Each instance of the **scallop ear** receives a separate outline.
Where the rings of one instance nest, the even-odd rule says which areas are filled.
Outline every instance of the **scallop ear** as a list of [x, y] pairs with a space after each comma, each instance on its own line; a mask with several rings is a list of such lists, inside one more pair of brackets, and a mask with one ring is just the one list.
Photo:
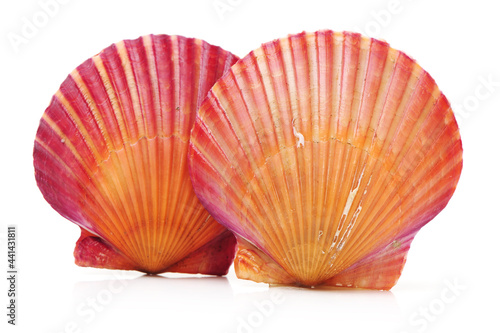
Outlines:
[[234, 261], [235, 269], [238, 278], [243, 279], [252, 280], [256, 282], [261, 282], [271, 284], [293, 284], [296, 282], [293, 276], [288, 273], [278, 264], [266, 254], [248, 242], [242, 239], [238, 239], [238, 250]]
[[[387, 43], [348, 32], [319, 31], [315, 33], [302, 33], [266, 43], [237, 62], [213, 87], [199, 109], [190, 140], [189, 163], [195, 191], [203, 204], [212, 215], [240, 239], [235, 265], [239, 277], [272, 283], [289, 283], [308, 286], [338, 285], [363, 288], [388, 289], [398, 280], [412, 238], [417, 231], [444, 209], [455, 189], [462, 170], [462, 148], [459, 130], [449, 103], [429, 74], [407, 55], [390, 47]], [[396, 251], [392, 245], [402, 243]]]
[[[78, 265], [115, 269], [134, 269], [149, 273], [159, 273], [178, 269], [183, 271], [221, 274], [229, 268], [228, 256], [234, 255], [235, 248], [226, 229], [213, 219], [198, 200], [192, 187], [186, 158], [190, 133], [198, 107], [214, 83], [238, 58], [224, 50], [198, 39], [163, 35], [148, 35], [135, 40], [125, 40], [112, 45], [76, 68], [62, 84], [42, 116], [36, 137], [34, 152], [35, 177], [39, 188], [50, 205], [62, 215], [86, 230], [78, 242], [75, 251], [76, 261]], [[197, 260], [194, 254], [203, 248], [211, 254], [204, 260]]]
[[226, 275], [233, 261], [236, 247], [236, 240], [234, 236], [230, 231], [226, 231], [200, 248], [196, 250], [180, 261], [168, 268], [168, 272], [189, 273], [195, 274], [197, 273], [211, 275]]
[[[337, 274], [332, 278], [321, 284], [324, 286], [369, 289], [386, 290], [390, 290], [397, 282], [402, 272], [410, 246], [415, 234], [413, 234], [394, 241], [382, 249], [378, 249], [344, 271]], [[259, 249], [244, 240], [238, 239], [238, 249], [234, 263], [236, 273], [238, 278], [271, 284], [297, 284], [296, 280], [271, 258]]]
[[126, 270], [136, 270], [137, 268], [134, 263], [120, 253], [111, 245], [98, 236], [89, 232], [81, 227], [81, 235], [76, 244], [74, 252], [75, 262], [78, 266], [100, 268]]
[[[178, 262], [168, 267], [168, 272], [215, 275], [223, 276], [227, 274], [234, 257], [236, 242], [234, 235], [230, 232], [226, 231], [214, 239], [204, 245]], [[81, 235], [76, 244], [74, 252], [75, 262], [78, 266], [100, 268], [124, 270], [138, 270], [137, 266], [125, 256], [120, 253], [114, 247], [98, 236], [89, 232], [81, 227]]]

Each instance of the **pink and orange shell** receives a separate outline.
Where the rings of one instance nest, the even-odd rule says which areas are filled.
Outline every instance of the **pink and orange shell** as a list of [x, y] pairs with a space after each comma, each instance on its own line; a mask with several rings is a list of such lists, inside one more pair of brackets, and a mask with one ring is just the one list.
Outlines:
[[294, 35], [264, 44], [237, 62], [212, 88], [197, 114], [189, 145], [190, 174], [196, 194], [213, 217], [237, 236], [238, 250], [234, 263], [238, 277], [259, 282], [308, 286], [332, 286], [388, 290], [394, 286], [401, 274], [410, 245], [417, 232], [446, 206], [456, 187], [462, 168], [462, 146], [458, 127], [449, 103], [429, 74], [412, 59], [381, 41], [346, 32], [319, 31]]
[[264, 44], [242, 59], [203, 41], [176, 36], [148, 36], [116, 43], [82, 64], [66, 79], [42, 117], [35, 144], [34, 157], [36, 181], [47, 201], [62, 215], [80, 226], [83, 232], [75, 248], [76, 264], [83, 266], [137, 270], [149, 273], [180, 272], [224, 275], [228, 270], [238, 245], [234, 265], [238, 278], [274, 284], [390, 289], [399, 279], [411, 243], [417, 232], [446, 206], [456, 187], [462, 168], [462, 147], [458, 127], [449, 104], [430, 75], [412, 59], [381, 41], [346, 32], [321, 31], [294, 35]]
[[76, 68], [61, 85], [42, 117], [35, 141], [34, 160], [36, 181], [44, 197], [58, 213], [81, 227], [81, 236], [76, 245], [74, 253], [77, 265], [113, 269], [137, 270], [149, 273], [176, 272], [226, 275], [234, 257], [236, 241], [232, 233], [215, 221], [204, 208], [195, 195], [188, 173], [187, 156], [190, 132], [199, 105], [218, 78], [237, 61], [237, 57], [224, 50], [197, 39], [163, 35], [148, 35], [135, 40], [126, 40], [112, 45]]

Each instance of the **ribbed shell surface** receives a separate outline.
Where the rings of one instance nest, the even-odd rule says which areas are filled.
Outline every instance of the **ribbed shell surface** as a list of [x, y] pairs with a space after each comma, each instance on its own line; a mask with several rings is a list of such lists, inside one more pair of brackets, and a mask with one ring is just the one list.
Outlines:
[[261, 282], [307, 285], [324, 285], [380, 289], [390, 289], [400, 276], [410, 244], [417, 231], [444, 208], [455, 190], [462, 168], [462, 149], [459, 131], [449, 103], [430, 76], [412, 59], [384, 42], [345, 32], [321, 31], [294, 35], [264, 44], [240, 60], [213, 87], [199, 110], [192, 133], [189, 153], [190, 171], [196, 193], [206, 208], [218, 221], [237, 235], [239, 247], [234, 264], [239, 277]]
[[225, 274], [234, 256], [234, 237], [213, 219], [195, 196], [188, 173], [187, 154], [189, 137], [197, 109], [214, 83], [238, 59], [233, 54], [200, 40], [178, 36], [150, 35], [134, 40], [126, 40], [112, 45], [76, 68], [63, 83], [43, 115], [36, 137], [34, 152], [34, 164], [37, 183], [45, 198], [60, 214], [82, 227], [82, 236], [75, 250], [77, 265], [126, 269], [134, 269], [150, 273], [167, 271], [187, 257], [196, 255], [196, 251], [202, 249], [208, 253], [207, 245], [211, 242], [219, 247], [219, 253], [212, 259], [215, 263], [204, 263], [204, 273]]

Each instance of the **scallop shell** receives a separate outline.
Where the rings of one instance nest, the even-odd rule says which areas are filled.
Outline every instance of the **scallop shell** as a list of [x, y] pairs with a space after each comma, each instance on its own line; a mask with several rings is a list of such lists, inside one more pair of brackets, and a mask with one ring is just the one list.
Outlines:
[[335, 286], [386, 290], [395, 285], [402, 271], [411, 242], [419, 229], [432, 219], [446, 206], [456, 187], [462, 168], [462, 150], [459, 129], [449, 104], [430, 76], [412, 59], [381, 41], [346, 32], [319, 31], [294, 35], [264, 44], [240, 60], [214, 85], [198, 112], [191, 136], [189, 155], [190, 173], [196, 193], [206, 208], [218, 221], [236, 234], [238, 241], [235, 269], [238, 277], [259, 282], [308, 286]]
[[42, 117], [35, 141], [34, 160], [36, 181], [44, 197], [56, 211], [82, 228], [82, 235], [76, 245], [74, 255], [78, 265], [102, 268], [136, 270], [150, 273], [175, 272], [215, 274], [226, 274], [236, 252], [236, 241], [233, 235], [213, 219], [195, 196], [188, 173], [187, 158], [189, 135], [199, 105], [217, 79], [237, 61], [237, 57], [222, 49], [198, 39], [163, 35], [148, 35], [135, 40], [126, 40], [112, 45], [76, 68], [61, 85]]

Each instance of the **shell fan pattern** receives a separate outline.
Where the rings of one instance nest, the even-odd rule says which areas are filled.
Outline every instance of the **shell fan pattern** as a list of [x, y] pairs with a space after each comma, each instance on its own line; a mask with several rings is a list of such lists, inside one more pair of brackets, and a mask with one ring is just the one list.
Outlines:
[[232, 233], [216, 222], [203, 207], [195, 195], [188, 173], [187, 157], [189, 137], [197, 109], [217, 79], [239, 59], [230, 53], [198, 39], [163, 35], [148, 35], [135, 40], [126, 40], [112, 45], [76, 68], [62, 84], [44, 113], [36, 137], [34, 152], [34, 165], [37, 184], [45, 198], [56, 211], [82, 228], [82, 233], [74, 252], [76, 263], [81, 266], [115, 269], [136, 270], [149, 273], [173, 272], [198, 273], [221, 275], [226, 274], [233, 260], [237, 242]]
[[199, 109], [191, 136], [189, 155], [190, 173], [196, 194], [213, 217], [237, 236], [238, 248], [234, 264], [238, 277], [260, 282], [306, 286], [331, 286], [388, 290], [394, 286], [401, 274], [411, 242], [418, 231], [446, 206], [456, 187], [462, 168], [462, 146], [458, 127], [449, 103], [429, 74], [412, 59], [381, 41], [346, 32], [319, 31], [315, 33], [301, 33], [266, 43], [237, 62], [213, 87]]

